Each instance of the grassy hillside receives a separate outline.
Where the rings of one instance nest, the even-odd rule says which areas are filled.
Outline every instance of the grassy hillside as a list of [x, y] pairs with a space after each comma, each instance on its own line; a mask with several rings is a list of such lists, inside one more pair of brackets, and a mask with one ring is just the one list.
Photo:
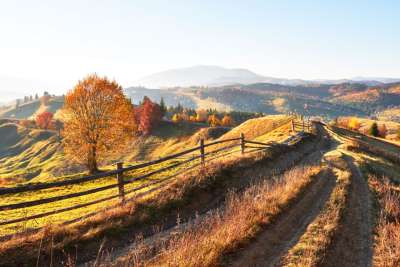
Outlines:
[[13, 106], [0, 110], [0, 118], [5, 118], [26, 119], [35, 119], [36, 115], [45, 111], [51, 112], [57, 116], [57, 112], [63, 107], [64, 101], [62, 97], [52, 97], [46, 104], [42, 104], [40, 100], [35, 100], [22, 104], [17, 108]]
[[[364, 118], [357, 118], [361, 126], [359, 130], [361, 132], [365, 132], [367, 133], [373, 123], [376, 122], [379, 126], [384, 124], [386, 126], [387, 130], [387, 135], [385, 139], [398, 141], [398, 137], [397, 135], [398, 131], [400, 128], [400, 123], [392, 121], [382, 120], [375, 120]], [[345, 120], [348, 120], [352, 117], [338, 117], [338, 122]]]
[[[65, 158], [60, 138], [56, 132], [25, 128], [13, 123], [0, 124], [0, 135], [4, 138], [0, 139], [0, 178], [1, 184], [9, 184], [32, 182], [45, 182], [57, 179], [66, 179], [80, 175], [85, 170], [84, 166], [75, 163]], [[253, 139], [270, 131], [283, 122], [288, 120], [287, 116], [281, 115], [272, 115], [261, 118], [250, 120], [235, 128], [222, 127], [210, 128], [203, 124], [191, 123], [181, 123], [177, 124], [164, 121], [153, 131], [152, 135], [145, 137], [140, 137], [133, 142], [120, 154], [109, 159], [101, 165], [104, 169], [112, 168], [113, 163], [120, 161], [130, 164], [151, 160], [182, 151], [189, 148], [197, 146], [202, 138], [207, 142], [219, 139], [238, 138], [242, 131], [248, 139]], [[287, 136], [288, 132], [284, 132], [281, 136]]]
[[377, 114], [377, 118], [380, 120], [389, 121], [394, 121], [400, 123], [400, 107], [395, 107], [391, 108], [388, 108], [383, 110]]
[[[253, 139], [274, 129], [281, 123], [289, 119], [285, 116], [269, 116], [264, 118], [254, 119], [235, 128], [223, 135], [229, 129], [223, 128], [204, 128], [185, 125], [178, 126], [167, 122], [152, 136], [147, 140], [143, 146], [150, 140], [159, 140], [158, 146], [149, 148], [149, 155], [159, 156], [163, 153], [167, 154], [190, 148], [196, 145], [199, 137], [211, 140], [219, 138], [229, 138], [238, 137], [240, 132], [244, 131], [248, 139]], [[50, 161], [35, 165], [37, 169], [44, 173], [45, 168], [53, 167], [57, 164], [64, 163], [61, 159], [63, 155], [56, 143], [55, 136], [51, 133], [40, 131], [31, 131], [19, 127], [13, 124], [6, 124], [1, 128], [8, 138], [3, 145], [3, 158], [6, 166], [10, 164], [8, 170], [15, 166], [19, 170], [24, 167], [11, 164], [10, 156], [16, 165], [19, 158], [29, 165], [43, 158]], [[0, 205], [16, 203], [23, 201], [34, 200], [88, 190], [103, 186], [107, 186], [115, 183], [115, 176], [105, 178], [76, 185], [54, 189], [40, 190], [33, 193], [25, 193], [3, 197], [0, 201]], [[115, 188], [92, 194], [29, 208], [0, 212], [0, 218], [12, 219], [35, 214], [45, 211], [52, 211], [70, 206], [93, 201], [108, 196], [116, 194], [118, 189]], [[22, 224], [9, 225], [1, 229], [3, 235], [19, 231], [23, 228], [34, 228], [45, 225], [49, 222], [55, 223], [74, 219], [86, 214], [92, 213], [96, 210], [104, 208], [104, 204], [96, 204], [91, 206], [78, 209]], [[125, 190], [131, 189], [149, 181], [155, 181], [169, 176], [175, 177], [177, 172], [199, 162], [199, 160], [155, 175], [150, 178], [126, 185]], [[183, 160], [183, 158], [168, 161], [160, 164], [124, 174], [125, 179], [133, 178], [161, 167], [165, 167]], [[23, 143], [30, 152], [31, 158], [22, 158], [23, 153], [17, 157], [17, 149], [14, 154], [10, 152], [15, 147], [19, 148]], [[127, 165], [138, 162], [136, 152], [130, 152], [122, 157], [133, 161], [126, 160]], [[135, 193], [145, 192], [156, 186], [148, 186]], [[34, 181], [50, 181], [49, 177], [40, 179], [35, 177]], [[110, 165], [102, 167], [105, 171], [116, 168]], [[68, 179], [73, 176], [64, 176], [56, 179]], [[116, 203], [117, 199], [107, 203], [111, 205]], [[33, 143], [40, 144], [44, 142], [38, 149]], [[83, 174], [75, 173], [74, 178]]]
[[[66, 179], [76, 175], [84, 171], [84, 166], [75, 163], [65, 157], [62, 146], [61, 140], [56, 132], [25, 128], [11, 122], [0, 125], [0, 162], [0, 180], [2, 184], [9, 184], [27, 182], [44, 182], [56, 179]], [[111, 158], [102, 164], [103, 168], [111, 168], [108, 166], [117, 161], [130, 162], [132, 163], [145, 160], [151, 160], [163, 155], [172, 153], [196, 145], [196, 135], [193, 135], [205, 126], [197, 124], [176, 124], [162, 121], [158, 128], [156, 128], [152, 135], [144, 138], [140, 138], [131, 144], [117, 157]], [[212, 140], [212, 134], [207, 138]], [[212, 132], [212, 129], [208, 130], [202, 130]]]
[[0, 125], [0, 136], [3, 136], [0, 140], [0, 183], [6, 184], [20, 182], [41, 180], [51, 176], [63, 174], [63, 169], [68, 169], [63, 167], [66, 162], [63, 156], [59, 137], [54, 132], [31, 129], [27, 129], [11, 123]]

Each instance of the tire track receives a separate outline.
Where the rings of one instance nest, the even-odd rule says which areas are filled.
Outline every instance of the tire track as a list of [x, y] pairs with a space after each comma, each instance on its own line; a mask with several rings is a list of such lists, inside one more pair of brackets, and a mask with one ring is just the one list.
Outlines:
[[341, 220], [337, 235], [333, 239], [332, 245], [328, 248], [327, 253], [320, 266], [358, 266], [372, 266], [372, 227], [371, 204], [371, 199], [368, 184], [362, 176], [358, 167], [354, 164], [353, 159], [349, 156], [343, 157], [347, 163], [348, 167], [352, 174], [348, 202], [343, 216]]
[[325, 203], [329, 197], [335, 185], [335, 177], [331, 170], [327, 170], [321, 176], [317, 177], [311, 187], [302, 194], [296, 203], [295, 203], [273, 223], [266, 228], [254, 241], [243, 249], [232, 255], [227, 255], [228, 260], [224, 262], [224, 266], [274, 266], [279, 264], [281, 257], [286, 254], [289, 249], [297, 242], [306, 229], [309, 223], [313, 221], [323, 208]]

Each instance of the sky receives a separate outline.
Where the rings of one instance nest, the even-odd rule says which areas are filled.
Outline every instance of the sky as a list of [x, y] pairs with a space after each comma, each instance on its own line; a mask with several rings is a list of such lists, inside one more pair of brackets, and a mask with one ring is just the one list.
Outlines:
[[311, 79], [329, 79], [348, 78], [356, 76], [400, 77], [400, 21], [398, 17], [400, 10], [400, 1], [380, 0], [363, 1], [351, 0], [321, 1], [291, 0], [229, 1], [153, 0], [75, 1], [39, 0], [35, 1], [9, 0], [0, 0], [0, 99], [28, 92], [48, 90], [52, 93], [64, 93], [86, 75], [95, 72], [115, 79], [124, 86], [134, 85], [139, 78], [159, 71], [196, 65], [216, 65], [231, 68], [246, 68], [262, 75], [274, 77]]

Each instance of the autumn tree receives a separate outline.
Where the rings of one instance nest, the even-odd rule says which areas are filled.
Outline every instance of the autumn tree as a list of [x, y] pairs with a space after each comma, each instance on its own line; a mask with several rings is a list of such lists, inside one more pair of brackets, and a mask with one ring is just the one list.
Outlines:
[[139, 125], [139, 131], [144, 135], [148, 135], [154, 127], [162, 118], [162, 112], [159, 105], [157, 103], [153, 103], [149, 98], [145, 96], [142, 102], [142, 105], [138, 108], [140, 109], [139, 114], [140, 112]]
[[221, 126], [219, 125], [221, 125], [221, 121], [219, 119], [217, 115], [213, 114], [214, 115], [210, 115], [208, 119], [208, 122], [211, 127]]
[[349, 121], [348, 123], [348, 127], [352, 130], [357, 131], [359, 130], [361, 126], [360, 123], [357, 118], [352, 117]]
[[382, 124], [378, 126], [379, 136], [383, 138], [386, 138], [387, 132], [387, 128], [385, 124]]
[[222, 120], [221, 123], [222, 126], [229, 127], [234, 125], [234, 122], [231, 116], [227, 115], [225, 115]]
[[181, 114], [174, 114], [172, 118], [172, 121], [176, 123], [178, 123], [182, 121], [182, 119], [180, 115]]
[[98, 172], [98, 162], [113, 153], [116, 153], [122, 150], [127, 142], [133, 137], [137, 129], [133, 107], [130, 102], [124, 95], [121, 86], [114, 81], [110, 81], [105, 77], [100, 77], [95, 74], [88, 76], [82, 80], [66, 95], [63, 116], [64, 128], [62, 132], [63, 141], [66, 155], [77, 161], [85, 164], [91, 174]]
[[48, 129], [49, 129], [52, 123], [53, 117], [53, 113], [46, 111], [44, 111], [36, 116], [36, 124], [39, 128], [47, 130]]
[[376, 137], [379, 136], [379, 131], [378, 126], [376, 122], [373, 122], [369, 130], [369, 134]]
[[189, 121], [192, 122], [197, 122], [196, 116], [192, 115], [189, 116]]
[[197, 122], [206, 122], [207, 120], [207, 115], [208, 115], [206, 110], [202, 109], [198, 110], [197, 109], [196, 115], [197, 113], [196, 118]]

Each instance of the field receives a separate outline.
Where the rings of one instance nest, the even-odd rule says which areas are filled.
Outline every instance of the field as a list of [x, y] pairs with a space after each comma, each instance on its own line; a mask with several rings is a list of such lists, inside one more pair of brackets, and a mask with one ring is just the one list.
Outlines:
[[[117, 183], [116, 176], [99, 179], [74, 185], [49, 189], [45, 189], [32, 192], [15, 194], [2, 197], [0, 201], [0, 206], [43, 199], [90, 190], [101, 187], [109, 186]], [[9, 221], [23, 217], [27, 217], [44, 212], [52, 212], [60, 209], [93, 201], [118, 194], [118, 188], [111, 189], [87, 195], [36, 206], [14, 210], [8, 210], [0, 211], [0, 221], [5, 220]], [[23, 222], [1, 226], [1, 234], [2, 236], [37, 228], [47, 225], [60, 223], [77, 219], [85, 215], [94, 213], [105, 208], [103, 203], [96, 204], [74, 210]], [[259, 135], [264, 135], [281, 125], [287, 125], [290, 118], [283, 116], [272, 116], [263, 118], [252, 120], [241, 125], [216, 140], [222, 140], [239, 137], [242, 131], [248, 134], [249, 138], [253, 139]], [[176, 167], [129, 184], [125, 186], [126, 192], [143, 185], [143, 188], [132, 193], [129, 198], [136, 194], [140, 194], [158, 187], [163, 183], [162, 180], [168, 178], [172, 179], [181, 172], [199, 164], [200, 158], [189, 163]], [[189, 149], [198, 145], [199, 134], [204, 135], [205, 129], [203, 129], [193, 135], [192, 137], [183, 139], [178, 143], [172, 139], [152, 150], [160, 156], [169, 152], [177, 153], [185, 149]], [[124, 180], [128, 180], [178, 163], [199, 155], [198, 150], [179, 159], [174, 159], [138, 170], [125, 173]], [[37, 178], [20, 184], [26, 185], [32, 182], [46, 182], [59, 181], [77, 178], [84, 174], [73, 174], [75, 175], [64, 176], [56, 178], [51, 178], [47, 176], [46, 180]], [[211, 157], [219, 157], [224, 153], [225, 160], [229, 154], [234, 157], [240, 156], [240, 148], [238, 146], [215, 154]], [[278, 129], [280, 138], [285, 137], [287, 138], [289, 134], [288, 127], [282, 126], [285, 128]], [[264, 129], [251, 132], [249, 126], [256, 124], [258, 122], [262, 123]], [[118, 197], [107, 202], [107, 206], [112, 206], [118, 203]], [[223, 144], [219, 146], [207, 148], [206, 153], [222, 148]], [[130, 166], [136, 164], [143, 163], [140, 161], [133, 162], [125, 162], [125, 166]], [[110, 165], [103, 168], [104, 171], [115, 169], [115, 166]], [[29, 148], [32, 150], [40, 143], [35, 139], [35, 145]], [[268, 138], [263, 137], [260, 141], [269, 142]], [[238, 141], [228, 143], [239, 145]], [[18, 157], [23, 157], [25, 153], [21, 153]], [[57, 161], [53, 159], [52, 163], [56, 165]], [[44, 162], [43, 165], [48, 166], [49, 162]], [[147, 186], [150, 182], [156, 184]], [[164, 147], [168, 149], [161, 152]], [[37, 154], [33, 158], [37, 159]], [[39, 168], [40, 164], [35, 166]]]

